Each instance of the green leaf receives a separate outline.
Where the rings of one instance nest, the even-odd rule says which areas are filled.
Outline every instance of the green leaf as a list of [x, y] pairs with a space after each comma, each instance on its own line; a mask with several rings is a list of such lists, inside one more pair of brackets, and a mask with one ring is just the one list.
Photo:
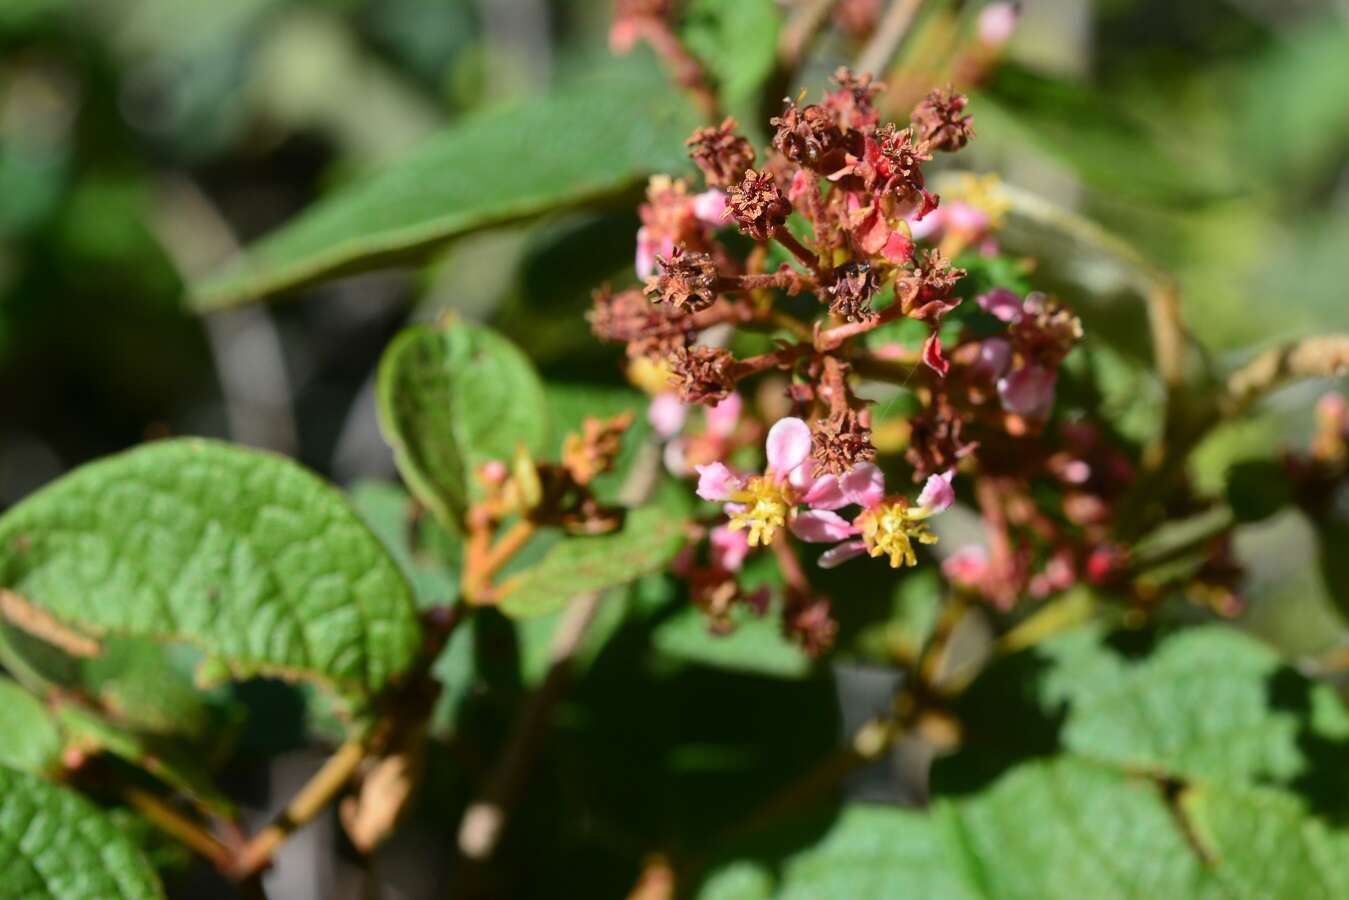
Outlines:
[[[880, 900], [884, 898], [922, 898], [928, 900], [974, 900], [980, 895], [968, 888], [948, 858], [949, 848], [940, 825], [925, 812], [855, 803], [844, 808], [819, 839], [809, 844], [813, 836], [809, 820], [784, 826], [744, 857], [717, 868], [696, 895], [701, 900], [812, 900], [823, 898], [846, 900]], [[792, 845], [802, 847], [779, 861], [773, 858]]]
[[34, 776], [0, 766], [0, 888], [6, 897], [42, 900], [151, 900], [164, 897], [155, 873], [138, 848], [103, 813], [78, 795], [47, 783]]
[[726, 110], [737, 118], [742, 127], [752, 132], [760, 131], [766, 123], [759, 121], [761, 94], [777, 63], [777, 45], [783, 18], [782, 10], [774, 0], [738, 0], [729, 4], [723, 0], [694, 0], [685, 8], [682, 35], [689, 46], [705, 64], [715, 79], [719, 97]]
[[669, 505], [657, 503], [628, 511], [624, 524], [617, 532], [605, 535], [567, 537], [554, 544], [539, 561], [502, 584], [501, 611], [512, 617], [537, 616], [557, 608], [576, 595], [616, 587], [663, 568], [683, 546], [686, 513], [673, 511]]
[[67, 626], [96, 638], [113, 635], [192, 644], [241, 679], [264, 673], [306, 679], [328, 686], [357, 708], [409, 667], [419, 643], [419, 629], [409, 587], [391, 559], [341, 496], [303, 468], [280, 457], [200, 439], [183, 439], [152, 444], [82, 467], [16, 505], [0, 519], [0, 582]]
[[476, 489], [473, 483], [474, 469], [490, 460], [509, 463], [521, 443], [535, 456], [547, 450], [549, 419], [542, 385], [530, 361], [512, 344], [487, 327], [461, 322], [435, 326], [417, 325], [402, 332], [386, 350], [379, 368], [377, 392], [381, 429], [394, 451], [398, 468], [414, 494], [448, 527], [457, 530]]
[[920, 897], [929, 900], [1114, 900], [1118, 898], [1336, 898], [1345, 896], [1349, 857], [1349, 835], [1329, 828], [1287, 793], [1263, 788], [1186, 788], [1173, 803], [1154, 781], [1072, 756], [1018, 765], [976, 796], [938, 800], [930, 813], [860, 804], [847, 806], [821, 831], [819, 820], [798, 820], [737, 848], [712, 872], [697, 895], [702, 900], [746, 900], [829, 897], [869, 899]]
[[401, 162], [332, 195], [248, 250], [239, 261], [195, 286], [192, 303], [199, 309], [217, 309], [346, 273], [423, 255], [448, 239], [471, 230], [515, 220], [611, 194], [652, 173], [686, 167], [684, 140], [700, 122], [695, 111], [651, 56], [644, 51], [606, 65], [589, 76], [554, 93], [471, 117], [428, 141]]
[[41, 701], [8, 678], [0, 678], [0, 766], [36, 773], [42, 773], [54, 767], [59, 759], [62, 747], [61, 734], [51, 714]]
[[399, 485], [376, 481], [361, 481], [350, 487], [349, 494], [352, 504], [398, 563], [415, 590], [419, 608], [425, 609], [452, 604], [458, 597], [458, 557], [461, 550], [459, 536], [447, 533], [432, 517], [422, 515], [418, 503]]

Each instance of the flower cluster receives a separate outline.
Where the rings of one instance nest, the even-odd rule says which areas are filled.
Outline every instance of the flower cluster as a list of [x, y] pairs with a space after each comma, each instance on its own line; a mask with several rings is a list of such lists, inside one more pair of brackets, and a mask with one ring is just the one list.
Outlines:
[[[589, 320], [597, 337], [626, 344], [628, 376], [652, 395], [648, 418], [665, 447], [665, 466], [678, 477], [697, 477], [699, 496], [723, 504], [725, 521], [707, 524], [707, 551], [687, 550], [677, 567], [715, 630], [729, 627], [729, 610], [739, 602], [761, 610], [764, 596], [740, 589], [736, 577], [747, 553], [771, 547], [786, 582], [784, 626], [805, 645], [822, 650], [834, 634], [828, 601], [813, 591], [794, 560], [801, 543], [831, 544], [818, 558], [824, 568], [864, 555], [900, 568], [919, 564], [918, 547], [936, 542], [928, 520], [954, 501], [953, 478], [980, 446], [1032, 441], [1049, 423], [1060, 366], [1082, 333], [1076, 317], [1044, 294], [1017, 295], [1004, 288], [988, 290], [966, 305], [964, 258], [995, 254], [1007, 210], [995, 178], [970, 176], [954, 179], [949, 203], [935, 193], [926, 169], [938, 155], [960, 151], [975, 135], [967, 100], [947, 89], [923, 97], [903, 126], [883, 122], [877, 104], [881, 86], [843, 69], [819, 104], [788, 100], [772, 124], [771, 145], [760, 153], [729, 118], [698, 130], [688, 139], [689, 155], [706, 182], [701, 192], [683, 180], [657, 175], [648, 186], [633, 260], [639, 287], [597, 292]], [[923, 488], [915, 497], [886, 490], [874, 440], [875, 407], [858, 389], [869, 381], [898, 383], [915, 396], [921, 407], [908, 421], [905, 457]], [[749, 473], [732, 468], [764, 435], [759, 422], [776, 422], [766, 435], [766, 469]], [[880, 339], [888, 327], [903, 325], [914, 346]], [[750, 378], [760, 385], [753, 394], [743, 389]]]

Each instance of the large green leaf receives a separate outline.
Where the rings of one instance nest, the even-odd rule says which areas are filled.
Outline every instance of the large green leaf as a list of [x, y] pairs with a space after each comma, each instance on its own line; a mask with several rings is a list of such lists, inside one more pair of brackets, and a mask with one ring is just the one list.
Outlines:
[[[884, 898], [913, 898], [917, 900], [975, 900], [979, 895], [965, 884], [957, 867], [953, 865], [941, 827], [930, 815], [920, 811], [861, 804], [847, 806], [817, 841], [808, 821], [790, 824], [771, 834], [743, 856], [716, 869], [696, 896], [701, 900], [880, 900]], [[793, 844], [801, 848], [792, 853]]]
[[138, 848], [104, 814], [76, 794], [16, 770], [0, 767], [0, 895], [27, 900], [150, 900], [164, 896], [155, 873]]
[[0, 678], [0, 766], [40, 773], [52, 768], [58, 760], [62, 746], [61, 734], [50, 712], [39, 700], [8, 678]]
[[554, 93], [481, 114], [454, 125], [397, 164], [334, 194], [244, 253], [242, 259], [196, 286], [193, 300], [199, 309], [219, 308], [317, 281], [341, 273], [367, 269], [424, 253], [452, 236], [482, 227], [515, 220], [615, 192], [648, 174], [685, 167], [684, 140], [699, 123], [696, 113], [649, 54], [640, 51]]
[[1148, 659], [1122, 666], [1118, 677], [1107, 683], [1069, 688], [1070, 710], [1063, 734], [1064, 745], [1076, 753], [1136, 770], [1213, 782], [1248, 783], [1262, 778], [1285, 782], [1311, 776], [1315, 741], [1349, 749], [1349, 718], [1329, 685], [1313, 684], [1285, 667], [1273, 649], [1230, 628], [1213, 626], [1185, 631], [1164, 642]]
[[821, 833], [794, 822], [730, 852], [702, 886], [700, 900], [766, 900], [770, 898], [847, 898], [851, 900], [973, 900], [1062, 900], [1158, 897], [1203, 900], [1222, 898], [1326, 898], [1342, 898], [1349, 884], [1349, 836], [1310, 816], [1297, 799], [1277, 790], [1257, 788], [1188, 788], [1172, 803], [1159, 783], [1072, 756], [1021, 764], [973, 798], [939, 801], [930, 813], [863, 805], [847, 806]]
[[433, 326], [421, 325], [406, 329], [388, 346], [380, 365], [377, 390], [379, 418], [384, 436], [394, 449], [397, 466], [414, 494], [448, 527], [458, 529], [474, 489], [473, 470], [491, 459], [509, 463], [520, 443], [537, 456], [548, 450], [549, 420], [544, 389], [530, 361], [511, 343], [485, 326], [456, 321]]
[[938, 786], [970, 786], [1019, 756], [1048, 754], [1061, 750], [1128, 770], [1211, 784], [1282, 783], [1317, 793], [1321, 802], [1346, 808], [1346, 781], [1325, 759], [1349, 748], [1349, 716], [1330, 686], [1313, 682], [1284, 665], [1273, 649], [1231, 627], [1212, 625], [1187, 629], [1162, 641], [1141, 657], [1136, 651], [1149, 648], [1150, 636], [1090, 628], [1065, 635], [1010, 658], [985, 672], [959, 702], [968, 741], [960, 754], [939, 764], [935, 775]]
[[419, 629], [408, 585], [389, 556], [340, 495], [304, 469], [280, 457], [200, 439], [183, 439], [151, 444], [81, 468], [34, 494], [0, 517], [0, 583], [77, 631], [96, 637], [118, 635], [192, 644], [236, 678], [267, 673], [324, 683], [357, 706], [409, 667], [419, 642]]

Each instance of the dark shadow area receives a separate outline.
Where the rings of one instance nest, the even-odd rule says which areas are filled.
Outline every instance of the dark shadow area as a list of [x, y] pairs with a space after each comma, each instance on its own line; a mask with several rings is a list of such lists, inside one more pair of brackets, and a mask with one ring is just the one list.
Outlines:
[[1291, 668], [1282, 667], [1268, 679], [1269, 706], [1272, 710], [1294, 714], [1298, 722], [1296, 745], [1305, 762], [1304, 770], [1287, 785], [1288, 789], [1298, 794], [1313, 813], [1332, 823], [1342, 825], [1349, 820], [1349, 741], [1349, 735], [1328, 735], [1318, 730], [1314, 706], [1313, 690], [1319, 686]]

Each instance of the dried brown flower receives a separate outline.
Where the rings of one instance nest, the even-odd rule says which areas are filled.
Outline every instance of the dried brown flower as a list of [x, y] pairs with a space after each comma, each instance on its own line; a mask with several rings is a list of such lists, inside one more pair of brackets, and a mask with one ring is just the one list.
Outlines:
[[829, 307], [832, 312], [848, 321], [863, 321], [875, 315], [871, 300], [880, 288], [880, 281], [875, 271], [867, 261], [860, 260], [849, 263], [834, 271], [834, 280], [826, 289], [829, 299]]
[[1056, 301], [1041, 293], [1033, 293], [1027, 297], [1023, 308], [1026, 313], [1011, 326], [1010, 335], [1018, 350], [1034, 363], [1050, 368], [1057, 366], [1082, 336], [1082, 326], [1079, 318]]
[[832, 646], [837, 635], [838, 625], [832, 616], [831, 603], [827, 597], [820, 595], [805, 595], [789, 590], [783, 612], [782, 625], [784, 634], [800, 645], [804, 652], [811, 656], [820, 656]]
[[728, 191], [728, 203], [731, 214], [742, 231], [755, 240], [766, 241], [784, 224], [791, 210], [790, 204], [770, 172], [748, 169], [739, 184], [731, 186]]
[[673, 382], [683, 402], [713, 405], [728, 397], [735, 385], [734, 373], [735, 359], [730, 352], [722, 348], [696, 345], [681, 349], [672, 355], [669, 360], [673, 375]]
[[846, 155], [861, 140], [850, 141], [849, 136], [840, 126], [835, 116], [830, 110], [818, 105], [798, 106], [790, 101], [781, 116], [775, 117], [769, 123], [777, 129], [771, 143], [788, 161], [804, 166], [822, 174], [831, 174], [844, 167]]
[[735, 132], [738, 123], [729, 117], [718, 126], [698, 129], [686, 143], [691, 148], [690, 157], [704, 174], [706, 182], [711, 187], [723, 188], [739, 183], [755, 161], [755, 151], [747, 139]]
[[871, 440], [871, 431], [867, 424], [865, 414], [852, 409], [846, 409], [814, 423], [812, 427], [812, 457], [820, 469], [826, 469], [836, 475], [841, 475], [852, 469], [857, 463], [869, 461], [875, 458], [876, 452]]
[[710, 306], [715, 299], [718, 272], [715, 262], [708, 253], [690, 252], [677, 247], [670, 257], [656, 256], [660, 273], [648, 280], [645, 290], [648, 295], [663, 303], [688, 312], [694, 312]]
[[565, 439], [562, 450], [562, 463], [577, 485], [587, 485], [597, 476], [611, 469], [622, 445], [622, 438], [633, 421], [633, 414], [629, 411], [607, 419], [602, 419], [588, 416], [584, 419], [581, 432], [568, 434]]
[[937, 320], [960, 301], [951, 297], [951, 293], [956, 284], [967, 274], [965, 270], [953, 267], [940, 250], [932, 249], [923, 252], [911, 274], [906, 278], [902, 289], [899, 293], [903, 311], [909, 317], [921, 320]]
[[593, 333], [602, 340], [624, 342], [681, 336], [691, 332], [688, 315], [677, 308], [653, 304], [639, 290], [631, 289], [615, 293], [606, 286], [593, 294], [593, 306], [587, 315]]
[[962, 423], [956, 412], [946, 403], [940, 401], [912, 419], [909, 446], [905, 453], [905, 457], [915, 469], [915, 479], [920, 480], [952, 468], [964, 457], [975, 450], [976, 444], [964, 441], [962, 434]]
[[952, 152], [962, 149], [973, 136], [972, 117], [964, 112], [967, 104], [966, 97], [948, 88], [935, 90], [917, 105], [912, 114], [912, 120], [920, 139], [936, 150]]

